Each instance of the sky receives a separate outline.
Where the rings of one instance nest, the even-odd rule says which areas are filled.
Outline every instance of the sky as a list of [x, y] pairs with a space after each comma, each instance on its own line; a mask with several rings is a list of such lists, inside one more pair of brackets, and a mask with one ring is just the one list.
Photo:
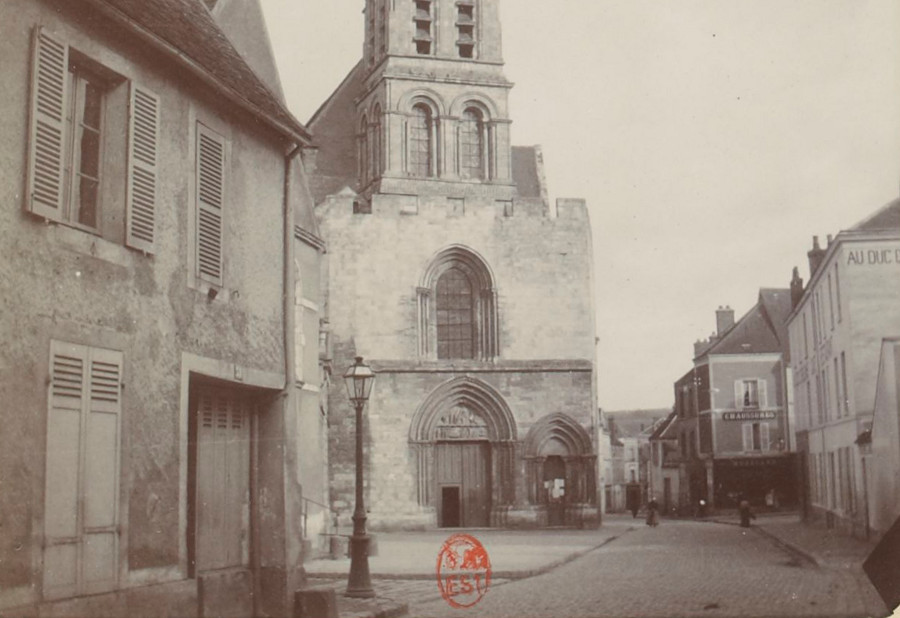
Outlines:
[[[693, 342], [714, 332], [716, 307], [730, 304], [738, 318], [754, 306], [760, 287], [788, 287], [793, 265], [808, 279], [807, 253], [814, 235], [824, 237], [850, 227], [900, 194], [900, 4], [894, 0], [667, 0], [504, 0], [501, 4], [505, 73], [515, 86], [510, 97], [513, 144], [542, 146], [551, 197], [584, 197], [589, 205], [594, 242], [598, 344], [599, 403], [606, 410], [672, 407], [672, 383], [692, 366]], [[362, 56], [364, 0], [261, 0], [289, 107], [305, 123]]]

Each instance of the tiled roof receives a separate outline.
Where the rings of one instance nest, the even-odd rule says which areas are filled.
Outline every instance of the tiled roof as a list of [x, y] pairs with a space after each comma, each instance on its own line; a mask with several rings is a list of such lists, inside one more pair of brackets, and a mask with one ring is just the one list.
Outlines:
[[786, 320], [791, 310], [790, 289], [761, 289], [758, 303], [731, 328], [722, 335], [704, 354], [730, 354], [775, 353], [785, 352], [787, 347]]
[[247, 64], [215, 22], [203, 0], [87, 0], [106, 12], [117, 14], [138, 28], [150, 34], [176, 50], [203, 71], [236, 100], [242, 102], [247, 108], [256, 110], [282, 126], [300, 136], [308, 137], [308, 132], [279, 101]]
[[892, 201], [853, 227], [850, 231], [866, 231], [887, 230], [900, 231], [900, 198]]

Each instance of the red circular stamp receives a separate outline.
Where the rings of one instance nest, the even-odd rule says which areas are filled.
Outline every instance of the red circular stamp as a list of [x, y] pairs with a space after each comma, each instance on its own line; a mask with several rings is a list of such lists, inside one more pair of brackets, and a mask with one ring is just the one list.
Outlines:
[[482, 544], [473, 536], [466, 534], [454, 534], [445, 541], [438, 556], [436, 572], [438, 585], [442, 596], [451, 607], [464, 609], [474, 606], [482, 599], [489, 589], [492, 571], [488, 554]]

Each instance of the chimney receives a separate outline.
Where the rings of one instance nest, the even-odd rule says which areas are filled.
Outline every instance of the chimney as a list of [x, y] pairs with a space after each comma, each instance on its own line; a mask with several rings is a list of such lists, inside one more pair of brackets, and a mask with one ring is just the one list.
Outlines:
[[705, 342], [698, 339], [694, 344], [694, 357], [696, 358], [700, 356], [706, 346]]
[[717, 332], [718, 337], [720, 337], [729, 329], [734, 326], [735, 321], [734, 318], [734, 310], [728, 306], [722, 307], [720, 305], [716, 312]]
[[810, 273], [810, 280], [812, 279], [820, 266], [826, 252], [824, 249], [820, 248], [818, 236], [813, 236], [813, 248], [808, 252], [808, 256]]
[[804, 290], [803, 284], [803, 280], [799, 275], [799, 269], [795, 266], [793, 269], [791, 283], [790, 281], [791, 301], [792, 309], [796, 308], [802, 298]]

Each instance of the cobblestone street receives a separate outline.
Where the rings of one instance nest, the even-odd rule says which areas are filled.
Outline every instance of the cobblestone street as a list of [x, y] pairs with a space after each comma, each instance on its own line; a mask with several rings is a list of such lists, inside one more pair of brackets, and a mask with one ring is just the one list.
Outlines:
[[[602, 617], [635, 616], [651, 617], [696, 616], [831, 616], [843, 618], [868, 615], [859, 579], [846, 569], [818, 567], [784, 550], [756, 529], [711, 523], [667, 521], [655, 530], [641, 526], [607, 545], [544, 575], [517, 581], [495, 583], [478, 606], [468, 610], [453, 609], [443, 600], [429, 601], [419, 581], [415, 586], [416, 592], [403, 600], [410, 604], [409, 615], [418, 618], [468, 615], [483, 617]], [[411, 591], [403, 582], [382, 583], [391, 589], [379, 592], [399, 597]]]

